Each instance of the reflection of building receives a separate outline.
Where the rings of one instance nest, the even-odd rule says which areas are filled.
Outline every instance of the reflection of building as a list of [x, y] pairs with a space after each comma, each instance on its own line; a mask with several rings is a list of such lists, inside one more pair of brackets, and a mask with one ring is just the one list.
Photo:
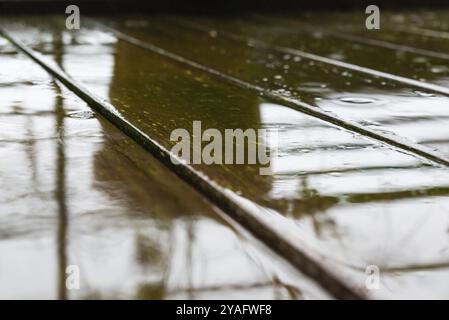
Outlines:
[[[131, 121], [144, 131], [169, 148], [174, 144], [169, 138], [172, 131], [178, 128], [184, 128], [191, 132], [193, 120], [201, 120], [203, 131], [209, 128], [218, 129], [224, 137], [224, 129], [262, 129], [264, 124], [260, 122], [259, 107], [260, 100], [255, 94], [247, 94], [241, 90], [237, 90], [232, 86], [216, 81], [212, 81], [208, 75], [185, 67], [147, 51], [119, 40], [116, 45], [114, 69], [114, 75], [111, 82], [110, 99], [113, 103], [120, 107], [120, 111]], [[222, 166], [215, 165], [201, 167], [207, 174], [228, 186], [244, 185], [247, 190], [251, 191], [254, 187], [250, 185], [245, 185], [245, 180], [258, 179], [259, 165], [228, 165]], [[269, 190], [270, 176], [259, 180], [256, 195]], [[235, 64], [244, 63], [236, 61]]]
[[[156, 136], [164, 144], [169, 146], [168, 139], [172, 130], [179, 128], [191, 129], [193, 120], [201, 120], [203, 128], [216, 128], [223, 132], [227, 128], [248, 128], [281, 129], [279, 142], [284, 156], [273, 159], [275, 174], [310, 170], [317, 171], [323, 170], [324, 162], [318, 158], [304, 156], [302, 150], [290, 152], [291, 146], [309, 144], [311, 148], [316, 147], [317, 138], [324, 138], [323, 126], [317, 126], [313, 119], [287, 107], [263, 102], [259, 97], [242, 89], [216, 81], [203, 73], [192, 70], [122, 41], [118, 41], [116, 45], [114, 69], [114, 75], [111, 82], [110, 100], [124, 105], [122, 112], [152, 136]], [[290, 212], [292, 199], [287, 197], [292, 191], [303, 205], [294, 206], [294, 214], [299, 215], [304, 213], [313, 214], [310, 208], [317, 208], [316, 212], [324, 211], [329, 206], [338, 202], [335, 198], [329, 203], [329, 197], [321, 197], [317, 193], [313, 200], [302, 198], [301, 193], [307, 193], [306, 189], [301, 189], [302, 183], [300, 177], [293, 178], [298, 188], [292, 188], [291, 184], [287, 185], [288, 190], [278, 190], [282, 183], [278, 183], [279, 177], [258, 175], [259, 166], [242, 166], [230, 165], [225, 168], [216, 166], [204, 166], [200, 167], [210, 176], [235, 190], [245, 190], [245, 196], [282, 212]], [[163, 42], [169, 40], [156, 40], [160, 25], [156, 24], [152, 32], [145, 33], [145, 29], [132, 29], [133, 35], [139, 38]], [[246, 62], [238, 59], [219, 62], [226, 63], [231, 70], [247, 69]], [[210, 57], [212, 65], [215, 59], [223, 59], [218, 54]], [[176, 50], [176, 42], [170, 42], [171, 49]], [[281, 194], [280, 199], [272, 193]], [[269, 146], [274, 141], [265, 141]], [[315, 130], [309, 129], [312, 125], [316, 126]], [[165, 36], [169, 37], [164, 31], [160, 31]]]

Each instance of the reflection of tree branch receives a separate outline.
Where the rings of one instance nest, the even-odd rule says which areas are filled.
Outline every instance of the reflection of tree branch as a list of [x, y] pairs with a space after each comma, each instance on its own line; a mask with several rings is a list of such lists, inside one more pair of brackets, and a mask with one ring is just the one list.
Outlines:
[[[30, 163], [30, 167], [32, 172], [31, 177], [31, 179], [33, 183], [33, 189], [35, 193], [38, 189], [37, 172], [36, 153], [36, 140], [34, 139], [29, 139], [25, 144], [28, 146], [24, 149], [28, 157]], [[31, 137], [33, 136], [33, 130], [32, 130], [34, 122], [33, 123], [33, 118], [29, 117], [27, 119], [28, 126], [27, 124], [27, 134], [30, 138]]]
[[445, 196], [449, 195], [449, 187], [435, 187], [433, 188], [409, 190], [396, 191], [379, 193], [369, 193], [351, 194], [346, 196], [347, 201], [353, 203], [360, 203], [376, 201], [387, 200], [393, 200], [409, 198], [415, 198], [431, 196]]
[[303, 295], [300, 289], [296, 287], [290, 285], [284, 284], [275, 276], [270, 275], [268, 271], [264, 267], [266, 266], [260, 261], [256, 260], [254, 255], [250, 254], [249, 250], [244, 250], [243, 246], [247, 239], [230, 225], [229, 224], [229, 228], [232, 228], [236, 233], [239, 242], [237, 243], [242, 244], [242, 250], [245, 255], [252, 263], [256, 268], [263, 269], [266, 276], [272, 278], [272, 284], [275, 284], [274, 289], [277, 287], [282, 287], [286, 289], [292, 299], [298, 299], [303, 296]]
[[[16, 196], [0, 200], [3, 202], [1, 203], [5, 203], [17, 201], [21, 200], [30, 196], [30, 193], [28, 192]], [[52, 192], [48, 191], [37, 191], [33, 193], [34, 195], [42, 197], [49, 195]]]
[[310, 170], [305, 173], [291, 172], [286, 172], [276, 173], [276, 176], [282, 177], [283, 176], [291, 177], [294, 176], [298, 176], [302, 177], [304, 176], [311, 177], [315, 176], [332, 174], [353, 173], [361, 173], [370, 171], [374, 171], [389, 170], [391, 173], [391, 170], [415, 169], [417, 169], [428, 165], [420, 165], [411, 164], [413, 165], [394, 166], [396, 167], [388, 166], [374, 166], [364, 167], [361, 165], [356, 167], [342, 168], [327, 170], [314, 171]]
[[155, 282], [140, 284], [137, 289], [136, 298], [141, 299], [161, 299], [165, 297], [166, 293], [166, 288], [171, 268], [171, 262], [170, 258], [173, 251], [173, 245], [176, 241], [173, 237], [173, 229], [171, 224], [169, 223], [167, 227], [168, 236], [172, 238], [166, 242], [170, 245], [166, 253], [161, 247], [160, 241], [161, 239], [160, 235], [152, 235], [153, 237], [157, 237], [157, 240], [153, 239], [150, 234], [138, 231], [136, 235], [136, 260], [141, 267], [145, 270], [150, 267], [157, 268], [156, 272], [160, 272], [161, 278]]
[[[27, 144], [31, 146], [30, 139], [3, 139], [5, 140], [0, 140], [0, 143], [12, 143], [23, 144]], [[54, 137], [47, 137], [45, 138], [33, 138], [32, 140], [35, 142], [40, 141], [44, 141], [58, 139]]]
[[273, 282], [269, 282], [264, 282], [249, 284], [236, 284], [216, 285], [200, 287], [195, 288], [191, 287], [187, 288], [179, 288], [172, 291], [167, 292], [167, 296], [174, 295], [182, 293], [188, 293], [186, 294], [205, 292], [216, 291], [240, 290], [261, 288], [268, 287], [281, 287], [287, 290], [292, 298], [298, 299], [303, 296], [300, 291], [296, 287], [282, 283], [279, 281]]
[[[375, 264], [379, 267], [381, 273], [391, 273], [408, 272], [425, 271], [443, 269], [449, 268], [449, 262], [436, 262], [438, 263], [416, 264], [410, 264], [402, 266], [384, 266]], [[345, 263], [345, 265], [352, 269], [360, 271], [365, 272], [365, 267], [357, 266]]]
[[0, 115], [1, 117], [12, 116], [19, 116], [28, 117], [32, 118], [37, 116], [54, 115], [54, 111], [41, 110], [41, 111], [26, 112], [14, 111], [5, 113], [1, 112], [0, 111]]
[[[194, 254], [195, 232], [195, 221], [192, 219], [188, 219], [186, 223], [187, 225], [187, 239], [186, 262], [186, 273], [187, 281], [190, 288], [193, 284], [193, 266], [194, 260], [193, 256]], [[189, 299], [192, 300], [194, 299], [193, 290], [191, 293], [189, 290]]]

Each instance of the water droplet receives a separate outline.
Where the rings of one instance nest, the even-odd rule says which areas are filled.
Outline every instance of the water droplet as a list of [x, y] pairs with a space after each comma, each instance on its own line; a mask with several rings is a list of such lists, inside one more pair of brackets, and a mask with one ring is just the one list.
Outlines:
[[300, 87], [299, 85], [297, 88], [297, 90], [309, 92], [326, 92], [330, 91], [327, 87], [329, 86], [328, 85], [324, 83], [316, 82], [305, 82], [307, 83], [302, 83]]
[[218, 36], [218, 32], [215, 30], [210, 30], [209, 32], [209, 36], [213, 38], [216, 38]]
[[78, 111], [74, 112], [68, 114], [68, 117], [78, 119], [91, 119], [95, 117], [95, 115], [92, 111], [86, 110], [82, 111]]
[[293, 59], [294, 62], [300, 62], [301, 61], [301, 57], [297, 56], [296, 55]]
[[360, 124], [364, 126], [376, 126], [378, 127], [382, 125], [379, 122], [364, 120], [361, 121], [359, 121], [359, 125]]
[[277, 89], [279, 90], [274, 90], [274, 92], [283, 96], [291, 97], [290, 96], [292, 95], [290, 91], [285, 89]]
[[333, 53], [329, 55], [329, 58], [337, 60], [344, 60], [346, 58], [344, 54], [340, 52], [336, 52], [338, 53]]
[[361, 97], [343, 97], [339, 99], [342, 102], [353, 104], [368, 104], [373, 103], [376, 101], [373, 99]]
[[413, 62], [420, 63], [426, 63], [428, 62], [427, 58], [423, 57], [417, 57], [413, 59]]
[[251, 39], [247, 41], [247, 45], [251, 47], [255, 47], [256, 46], [256, 42], [253, 40]]
[[437, 65], [439, 66], [434, 66], [430, 69], [432, 73], [443, 73], [449, 71], [448, 67], [447, 67], [443, 65]]
[[283, 78], [282, 75], [276, 75], [275, 74], [274, 79], [279, 80], [281, 80]]
[[330, 172], [329, 175], [336, 177], [340, 177], [341, 175], [341, 173], [337, 172]]
[[396, 15], [395, 15], [391, 17], [391, 20], [396, 23], [404, 23], [405, 21], [405, 17], [402, 15], [398, 15], [400, 14]]
[[435, 97], [435, 94], [427, 92], [425, 92], [416, 90], [412, 92], [419, 96], [424, 97]]

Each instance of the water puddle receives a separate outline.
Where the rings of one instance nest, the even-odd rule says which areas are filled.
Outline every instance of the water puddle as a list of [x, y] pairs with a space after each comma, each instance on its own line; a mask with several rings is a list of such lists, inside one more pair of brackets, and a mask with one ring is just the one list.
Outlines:
[[[365, 282], [365, 268], [374, 264], [382, 269], [382, 288], [374, 294], [382, 297], [415, 298], [426, 292], [428, 297], [444, 297], [449, 272], [442, 266], [449, 257], [447, 249], [449, 174], [444, 168], [433, 166], [419, 158], [265, 99], [257, 93], [221, 82], [205, 73], [199, 72], [105, 34], [95, 44], [93, 36], [101, 34], [102, 30], [86, 28], [80, 33], [70, 34], [76, 41], [64, 42], [66, 31], [62, 28], [53, 28], [53, 41], [65, 49], [45, 51], [46, 55], [62, 66], [74, 78], [113, 103], [124, 117], [168, 149], [174, 145], [169, 138], [172, 131], [178, 128], [192, 129], [192, 121], [201, 120], [204, 128], [258, 128], [279, 129], [280, 138], [276, 143], [270, 135], [264, 143], [269, 147], [277, 143], [278, 155], [272, 159], [271, 175], [259, 176], [259, 165], [193, 165], [196, 169], [259, 209], [264, 219], [269, 219], [293, 242], [303, 244], [326, 257], [330, 266], [342, 271], [362, 288]], [[85, 162], [91, 179], [89, 186], [102, 190], [87, 197], [83, 188], [71, 187], [79, 194], [80, 208], [100, 208], [81, 216], [89, 222], [77, 224], [79, 239], [86, 239], [86, 255], [99, 252], [88, 245], [96, 237], [89, 230], [99, 230], [110, 248], [118, 246], [129, 264], [114, 275], [114, 279], [125, 278], [130, 269], [153, 271], [139, 271], [127, 294], [140, 297], [184, 297], [188, 294], [183, 285], [189, 282], [209, 293], [217, 282], [224, 285], [226, 295], [236, 289], [235, 282], [255, 285], [257, 296], [273, 298], [274, 285], [265, 285], [274, 278], [259, 276], [258, 270], [247, 266], [250, 248], [240, 250], [222, 265], [217, 262], [231, 244], [240, 245], [237, 235], [214, 218], [208, 218], [210, 207], [176, 180], [165, 175], [155, 162], [150, 166], [128, 163], [130, 141], [123, 144], [99, 147], [79, 149], [80, 154], [69, 156], [75, 165], [70, 171], [74, 180], [83, 156], [94, 160]], [[220, 28], [209, 28], [204, 36], [152, 19], [147, 26], [135, 25], [122, 29], [133, 35], [253, 84], [257, 82], [270, 90], [284, 90], [339, 116], [406, 137], [427, 145], [443, 140], [447, 127], [447, 97], [439, 96], [417, 95], [412, 88], [374, 77], [359, 74], [305, 59], [295, 61], [295, 57], [243, 45], [209, 32]], [[10, 27], [12, 32], [41, 52], [49, 32], [41, 31], [29, 21], [17, 31]], [[194, 250], [206, 250], [194, 257], [191, 278], [176, 278], [186, 266]], [[229, 270], [223, 275], [211, 276], [213, 283], [207, 282], [200, 271], [206, 264], [211, 270]], [[109, 264], [119, 263], [112, 254], [98, 259]], [[97, 122], [69, 118], [77, 127]], [[298, 285], [303, 296], [313, 295], [305, 286]], [[110, 230], [101, 224], [113, 215]], [[142, 168], [151, 175], [149, 181], [140, 176]], [[134, 155], [141, 160], [144, 156], [136, 145]], [[108, 131], [108, 136], [122, 138], [118, 133]], [[28, 40], [28, 33], [43, 35]], [[95, 266], [90, 280], [100, 273]], [[141, 236], [141, 228], [154, 231]], [[101, 289], [107, 293], [115, 292], [112, 283], [110, 289]], [[206, 263], [210, 254], [217, 263]], [[152, 184], [152, 176], [164, 175]], [[293, 278], [285, 276], [283, 283], [290, 283]], [[27, 206], [39, 201], [22, 201]], [[110, 236], [117, 229], [121, 230], [120, 235]], [[95, 78], [87, 71], [95, 68]], [[175, 249], [167, 248], [166, 243], [174, 244]], [[199, 218], [192, 212], [202, 212]], [[33, 31], [26, 31], [27, 23]], [[103, 153], [102, 148], [113, 149]]]
[[[37, 65], [21, 56], [5, 56], [0, 54], [0, 64], [7, 64], [8, 68], [3, 69], [0, 90], [0, 183], [2, 190], [0, 197], [0, 298], [37, 299], [163, 299], [167, 298], [210, 299], [287, 299], [324, 298], [329, 297], [307, 279], [293, 272], [252, 239], [241, 235], [227, 222], [223, 221], [211, 205], [123, 134], [103, 120], [97, 119], [84, 103], [64, 88], [58, 85]], [[80, 276], [80, 290], [69, 290], [66, 286], [66, 271], [77, 267]], [[28, 83], [23, 82], [23, 74], [13, 70], [27, 70]], [[109, 82], [103, 82], [97, 88], [110, 86]]]

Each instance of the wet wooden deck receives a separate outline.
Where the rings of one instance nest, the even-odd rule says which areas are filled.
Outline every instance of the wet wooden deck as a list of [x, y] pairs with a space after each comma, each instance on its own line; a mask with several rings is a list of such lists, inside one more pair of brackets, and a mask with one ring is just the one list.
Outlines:
[[[366, 31], [363, 14], [314, 12], [289, 16], [251, 14], [239, 17], [157, 16], [83, 19], [81, 31], [65, 30], [63, 16], [3, 17], [0, 24], [5, 36], [0, 41], [1, 155], [0, 178], [5, 190], [0, 197], [0, 267], [8, 272], [0, 274], [0, 296], [70, 298], [103, 297], [170, 298], [330, 298], [366, 297], [371, 298], [447, 298], [449, 217], [449, 76], [449, 26], [443, 22], [449, 11], [416, 11], [408, 13], [382, 12], [382, 29]], [[169, 160], [170, 134], [176, 128], [190, 128], [196, 119], [209, 128], [264, 128], [280, 130], [279, 150], [273, 164], [273, 175], [260, 176], [255, 165], [172, 165]], [[81, 266], [82, 290], [69, 292], [64, 286], [65, 267], [72, 264]], [[366, 289], [366, 267], [374, 264], [381, 270], [379, 290]], [[23, 281], [35, 281], [32, 289], [17, 285]], [[46, 276], [33, 280], [37, 269]]]

